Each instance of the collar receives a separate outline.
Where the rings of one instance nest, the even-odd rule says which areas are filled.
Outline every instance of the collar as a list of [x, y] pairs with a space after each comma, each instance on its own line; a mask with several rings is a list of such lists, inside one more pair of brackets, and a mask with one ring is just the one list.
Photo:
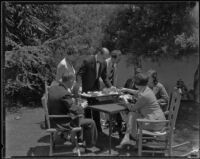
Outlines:
[[64, 87], [67, 91], [71, 93], [71, 89], [65, 86], [62, 82], [58, 81], [60, 86]]

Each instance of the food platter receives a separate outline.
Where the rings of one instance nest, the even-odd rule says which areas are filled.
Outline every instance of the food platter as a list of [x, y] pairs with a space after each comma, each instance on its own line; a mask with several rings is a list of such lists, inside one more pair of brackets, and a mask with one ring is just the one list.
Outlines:
[[106, 94], [101, 91], [93, 91], [95, 92], [91, 92], [83, 93], [81, 95], [82, 97], [91, 98], [103, 97], [114, 96], [119, 96], [120, 94], [116, 92], [112, 92], [108, 94]]
[[101, 91], [94, 91], [92, 92], [90, 91], [86, 93], [82, 93], [81, 96], [81, 97], [86, 98], [93, 98], [101, 100], [104, 100], [110, 98], [108, 99], [120, 96], [121, 94], [120, 92], [116, 90], [110, 89], [106, 88], [108, 89], [104, 89]]

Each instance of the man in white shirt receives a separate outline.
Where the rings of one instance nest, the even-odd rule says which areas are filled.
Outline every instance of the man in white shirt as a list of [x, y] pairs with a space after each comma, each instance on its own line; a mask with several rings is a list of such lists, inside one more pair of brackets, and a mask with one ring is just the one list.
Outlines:
[[72, 72], [73, 72], [75, 76], [76, 73], [75, 70], [72, 65], [66, 58], [65, 56], [65, 58], [61, 60], [57, 67], [56, 80], [61, 82], [62, 81], [62, 77], [65, 73]]
[[[51, 84], [51, 86], [56, 85], [58, 85], [58, 82], [62, 82], [62, 76], [65, 74], [73, 73], [75, 76], [76, 72], [73, 66], [69, 61], [68, 59], [67, 61], [67, 57], [66, 57], [62, 59], [57, 66], [56, 78]], [[74, 84], [75, 86], [75, 83]]]

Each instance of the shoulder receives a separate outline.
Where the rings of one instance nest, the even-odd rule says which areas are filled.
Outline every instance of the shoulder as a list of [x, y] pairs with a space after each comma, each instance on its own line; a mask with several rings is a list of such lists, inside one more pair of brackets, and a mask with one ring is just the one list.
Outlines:
[[86, 63], [91, 63], [95, 61], [95, 57], [92, 55], [93, 56], [88, 56], [84, 58], [83, 62]]
[[64, 88], [62, 86], [58, 85], [54, 85], [50, 87], [48, 93], [49, 91], [49, 95], [52, 96], [60, 96], [65, 94], [66, 92]]
[[109, 58], [105, 60], [107, 62], [105, 63], [110, 63], [111, 62], [111, 58]]
[[144, 92], [143, 92], [141, 96], [144, 98], [142, 99], [150, 99], [155, 98], [155, 95], [152, 90], [151, 90], [148, 86]]
[[58, 67], [62, 66], [66, 64], [66, 62], [65, 58], [63, 59], [59, 62]]
[[162, 83], [158, 82], [156, 86], [157, 87], [160, 89], [163, 89], [164, 87], [164, 85]]

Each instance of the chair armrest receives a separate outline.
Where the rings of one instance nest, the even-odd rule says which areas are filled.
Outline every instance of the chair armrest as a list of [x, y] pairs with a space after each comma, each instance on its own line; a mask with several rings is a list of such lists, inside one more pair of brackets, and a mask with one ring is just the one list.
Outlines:
[[77, 115], [73, 115], [75, 116], [69, 115], [49, 115], [49, 118], [66, 118], [64, 117], [69, 118], [75, 118], [79, 117], [79, 118], [84, 116], [81, 114]]
[[170, 121], [168, 120], [155, 120], [141, 119], [137, 119], [137, 122], [140, 123], [168, 123]]
[[45, 130], [49, 133], [56, 132], [57, 130], [53, 128], [52, 128]]
[[62, 118], [66, 117], [67, 118], [71, 118], [71, 116], [69, 115], [49, 115], [49, 118]]
[[71, 131], [74, 132], [78, 132], [82, 131], [82, 127], [74, 127], [74, 129], [73, 127]]

